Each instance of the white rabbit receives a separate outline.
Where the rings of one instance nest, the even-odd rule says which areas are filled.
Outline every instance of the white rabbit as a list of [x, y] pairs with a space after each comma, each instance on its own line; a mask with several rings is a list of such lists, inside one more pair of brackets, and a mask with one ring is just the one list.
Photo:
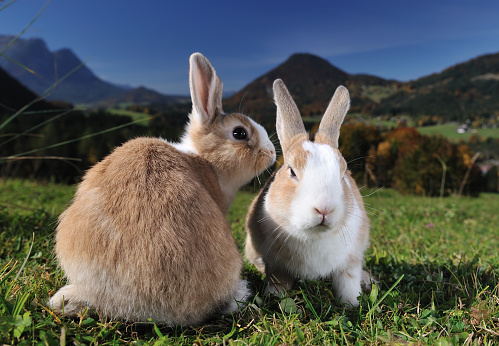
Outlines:
[[58, 313], [75, 316], [82, 307], [90, 307], [111, 318], [132, 321], [147, 321], [150, 317], [157, 322], [182, 325], [197, 325], [216, 313], [227, 313], [237, 309], [237, 302], [246, 299], [249, 294], [245, 281], [240, 279], [242, 260], [225, 215], [237, 190], [275, 161], [275, 150], [264, 128], [240, 113], [225, 114], [222, 110], [222, 84], [210, 63], [203, 55], [196, 53], [190, 57], [190, 87], [193, 107], [182, 143], [172, 143], [156, 138], [139, 138], [131, 140], [119, 147], [88, 171], [78, 189], [71, 205], [60, 216], [56, 236], [55, 252], [69, 282], [49, 300], [49, 305]]
[[348, 90], [342, 86], [338, 87], [325, 113], [314, 139], [310, 141], [296, 105], [283, 82], [278, 79], [273, 84], [275, 102], [277, 106], [276, 128], [283, 152], [283, 163], [270, 179], [251, 205], [246, 222], [247, 237], [245, 255], [262, 272], [266, 274], [267, 292], [275, 293], [290, 289], [296, 278], [310, 279], [331, 278], [335, 294], [345, 303], [355, 306], [359, 304], [357, 298], [361, 293], [361, 282], [369, 284], [370, 275], [362, 269], [364, 252], [369, 244], [369, 221], [364, 209], [363, 201], [355, 182], [348, 171], [346, 162], [338, 149], [338, 142], [340, 127], [348, 110], [350, 102]]

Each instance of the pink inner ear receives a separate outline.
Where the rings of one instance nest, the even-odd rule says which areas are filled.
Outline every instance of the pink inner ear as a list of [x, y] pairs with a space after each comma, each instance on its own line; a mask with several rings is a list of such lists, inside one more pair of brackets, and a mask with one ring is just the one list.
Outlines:
[[204, 111], [203, 116], [209, 116], [209, 109], [208, 111], [209, 103], [209, 92], [211, 84], [210, 76], [207, 75], [210, 73], [197, 66], [195, 70], [195, 75], [194, 79], [195, 81], [196, 89], [198, 96], [198, 100], [201, 104], [201, 106]]

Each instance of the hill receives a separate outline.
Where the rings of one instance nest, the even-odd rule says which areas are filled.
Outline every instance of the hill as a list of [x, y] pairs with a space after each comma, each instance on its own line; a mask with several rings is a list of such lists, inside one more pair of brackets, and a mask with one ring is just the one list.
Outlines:
[[[0, 115], [6, 114], [11, 115], [37, 98], [37, 95], [28, 89], [19, 82], [4, 70], [0, 67], [0, 80], [2, 81], [0, 84]], [[41, 100], [36, 102], [26, 110], [33, 111], [52, 110], [59, 107], [45, 101]]]
[[283, 80], [294, 98], [303, 116], [323, 114], [337, 86], [344, 85], [349, 88], [352, 99], [352, 111], [364, 111], [376, 107], [376, 99], [370, 95], [369, 91], [374, 88], [389, 90], [389, 94], [401, 87], [402, 83], [368, 75], [351, 75], [334, 66], [324, 59], [310, 54], [301, 53], [293, 55], [283, 63], [247, 85], [239, 92], [228, 98], [224, 99], [224, 111], [243, 111], [266, 125], [270, 121], [275, 121], [275, 107], [273, 100], [272, 85], [275, 79], [279, 78]]
[[98, 106], [109, 108], [115, 108], [124, 105], [134, 104], [139, 105], [162, 104], [166, 105], [190, 101], [190, 97], [186, 96], [181, 96], [165, 95], [142, 86], [124, 92], [114, 97], [108, 98], [97, 102]]
[[481, 56], [448, 68], [441, 72], [427, 76], [405, 84], [399, 91], [384, 99], [371, 112], [376, 115], [389, 114], [395, 115], [400, 114], [408, 114], [412, 116], [420, 116], [424, 115], [439, 116], [445, 121], [455, 120], [462, 121], [466, 119], [495, 116], [499, 116], [499, 53]]
[[[291, 55], [286, 61], [259, 77], [231, 96], [224, 99], [224, 110], [229, 111], [244, 111], [268, 128], [273, 126], [275, 119], [275, 106], [273, 102], [272, 85], [275, 79], [280, 78], [284, 80], [304, 116], [322, 115], [337, 86], [343, 84], [351, 91], [351, 113], [361, 113], [373, 115], [408, 115], [414, 117], [438, 117], [438, 122], [461, 121], [468, 119], [499, 117], [499, 53], [486, 55], [455, 65], [441, 72], [406, 83], [364, 74], [349, 74], [320, 57], [304, 53]], [[36, 94], [41, 94], [73, 69], [80, 67], [59, 85], [46, 99], [60, 100], [77, 104], [82, 103], [111, 108], [126, 104], [148, 105], [171, 104], [189, 101], [189, 97], [164, 95], [144, 87], [132, 89], [119, 86], [101, 80], [69, 49], [62, 49], [51, 53], [42, 39], [17, 39], [5, 52], [7, 56], [33, 70], [36, 74], [30, 73], [15, 63], [0, 57], [0, 65], [12, 76]], [[0, 51], [12, 40], [12, 36], [0, 36]]]

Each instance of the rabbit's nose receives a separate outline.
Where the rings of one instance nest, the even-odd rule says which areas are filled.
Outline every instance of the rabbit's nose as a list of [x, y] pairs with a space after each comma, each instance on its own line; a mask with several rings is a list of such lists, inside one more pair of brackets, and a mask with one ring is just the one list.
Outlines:
[[332, 209], [326, 208], [322, 207], [324, 208], [314, 208], [317, 213], [322, 217], [321, 225], [326, 223], [327, 219], [327, 216], [334, 210]]
[[331, 213], [333, 209], [323, 207], [321, 208], [314, 208], [316, 212], [324, 216], [326, 216]]

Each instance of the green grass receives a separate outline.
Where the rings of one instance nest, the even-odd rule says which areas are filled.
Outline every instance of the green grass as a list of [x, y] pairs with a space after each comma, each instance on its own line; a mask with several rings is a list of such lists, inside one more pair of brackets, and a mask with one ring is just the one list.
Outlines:
[[436, 135], [440, 134], [448, 138], [448, 139], [456, 142], [460, 140], [467, 141], [475, 134], [482, 138], [492, 138], [499, 139], [499, 128], [483, 128], [475, 129], [469, 132], [461, 134], [456, 131], [458, 126], [454, 124], [443, 124], [439, 125], [420, 127], [417, 128], [420, 133], [426, 135]]
[[374, 102], [378, 103], [383, 99], [388, 97], [397, 92], [396, 87], [384, 86], [364, 86], [362, 92], [362, 96], [367, 97], [374, 101]]
[[124, 109], [107, 109], [105, 110], [111, 114], [127, 116], [131, 117], [133, 121], [138, 121], [137, 124], [147, 126], [149, 125], [149, 120], [151, 116], [148, 114], [143, 113]]
[[[362, 345], [397, 343], [452, 345], [471, 344], [499, 344], [499, 214], [499, 195], [485, 194], [478, 198], [429, 198], [398, 195], [394, 190], [364, 191], [366, 205], [371, 214], [372, 225], [371, 246], [366, 255], [366, 267], [380, 280], [374, 289], [362, 296], [359, 308], [347, 310], [336, 302], [328, 281], [304, 281], [286, 296], [279, 298], [262, 297], [259, 293], [244, 309], [234, 315], [221, 317], [197, 328], [170, 327], [145, 323], [127, 324], [85, 315], [75, 319], [58, 318], [46, 306], [47, 298], [64, 284], [63, 273], [58, 269], [53, 254], [53, 232], [57, 216], [72, 198], [74, 187], [35, 183], [19, 180], [0, 181], [0, 341], [7, 344], [98, 344], [103, 345], [127, 343], [158, 345], [168, 344], [197, 345], [235, 344], [239, 345], [322, 344]], [[254, 195], [249, 192], [239, 192], [228, 216], [237, 242], [242, 250], [244, 240], [244, 221], [247, 208]], [[242, 274], [251, 283], [254, 293], [263, 290], [263, 277], [247, 263]]]

